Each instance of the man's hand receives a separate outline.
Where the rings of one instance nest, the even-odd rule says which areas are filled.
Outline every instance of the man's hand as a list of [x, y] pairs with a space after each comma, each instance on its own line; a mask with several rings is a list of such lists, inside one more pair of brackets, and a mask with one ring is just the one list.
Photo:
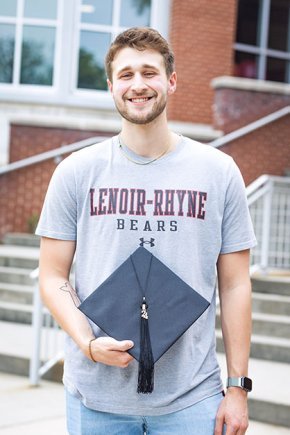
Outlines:
[[217, 414], [216, 420], [215, 435], [223, 435], [223, 425], [226, 424], [226, 435], [245, 435], [248, 425], [248, 414], [247, 397], [247, 393], [241, 389], [236, 387], [228, 388], [225, 398], [222, 401]]
[[91, 344], [91, 352], [93, 357], [95, 361], [108, 365], [123, 368], [127, 367], [133, 358], [127, 351], [135, 345], [131, 340], [118, 341], [113, 338], [109, 337], [99, 337], [94, 340]]

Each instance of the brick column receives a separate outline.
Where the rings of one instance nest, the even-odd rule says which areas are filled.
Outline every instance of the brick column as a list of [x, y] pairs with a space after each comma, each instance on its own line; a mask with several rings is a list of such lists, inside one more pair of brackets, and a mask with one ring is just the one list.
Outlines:
[[168, 113], [169, 119], [190, 122], [212, 124], [213, 91], [210, 85], [212, 79], [220, 75], [231, 75], [233, 70], [233, 45], [235, 37], [236, 5], [236, 0], [225, 0], [221, 1], [211, 0], [173, 0], [171, 16], [170, 41], [176, 57], [176, 68], [178, 76], [178, 88], [176, 94], [170, 98]]

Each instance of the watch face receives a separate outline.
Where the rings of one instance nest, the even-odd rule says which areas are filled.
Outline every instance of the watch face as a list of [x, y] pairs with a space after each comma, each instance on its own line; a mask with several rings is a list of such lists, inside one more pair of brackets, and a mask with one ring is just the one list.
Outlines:
[[252, 389], [252, 380], [250, 378], [246, 377], [242, 378], [243, 382], [242, 381], [243, 385], [243, 389], [244, 388], [249, 391], [253, 390]]

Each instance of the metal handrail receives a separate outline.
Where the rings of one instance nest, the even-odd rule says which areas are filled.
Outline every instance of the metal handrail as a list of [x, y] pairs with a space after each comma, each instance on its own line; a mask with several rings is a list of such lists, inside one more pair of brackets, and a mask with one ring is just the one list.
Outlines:
[[228, 143], [238, 139], [243, 136], [252, 132], [281, 118], [290, 114], [290, 105], [276, 111], [238, 129], [210, 142], [209, 145], [216, 147], [220, 147]]
[[41, 365], [41, 346], [43, 327], [43, 321], [45, 312], [48, 317], [53, 320], [54, 325], [56, 325], [55, 321], [52, 318], [51, 314], [44, 308], [40, 295], [39, 285], [38, 281], [39, 277], [39, 268], [35, 268], [30, 274], [30, 278], [34, 281], [33, 304], [32, 326], [33, 334], [33, 342], [31, 360], [30, 358], [29, 377], [30, 385], [35, 386], [39, 385], [39, 381], [41, 377], [45, 375], [53, 366], [63, 359], [64, 355], [63, 349], [57, 351], [53, 356], [49, 358]]
[[289, 182], [289, 177], [281, 176], [276, 176], [264, 174], [259, 177], [254, 181], [246, 187], [246, 192], [248, 197], [262, 186], [271, 179], [274, 182], [284, 183], [288, 184]]
[[290, 177], [283, 177], [264, 175], [253, 182], [247, 189], [248, 203], [259, 245], [252, 250], [251, 262], [253, 266], [259, 266], [260, 271], [266, 272], [269, 268], [283, 269], [290, 268], [290, 256], [289, 241], [290, 221], [286, 219], [290, 211]]
[[20, 169], [48, 160], [59, 157], [63, 155], [68, 154], [91, 145], [101, 142], [109, 138], [107, 137], [97, 136], [93, 137], [67, 145], [62, 146], [58, 148], [35, 155], [0, 167], [0, 175], [1, 175]]

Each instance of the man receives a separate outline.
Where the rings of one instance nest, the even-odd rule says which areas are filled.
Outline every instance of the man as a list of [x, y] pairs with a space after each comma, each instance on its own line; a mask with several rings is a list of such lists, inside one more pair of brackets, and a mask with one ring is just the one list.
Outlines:
[[[247, 404], [247, 390], [231, 386], [223, 397], [223, 388], [215, 353], [215, 285], [217, 268], [221, 307], [222, 326], [227, 360], [228, 376], [234, 379], [247, 376], [251, 325], [249, 262], [249, 249], [255, 245], [242, 178], [231, 157], [211, 147], [180, 136], [169, 130], [166, 114], [167, 99], [177, 89], [173, 55], [167, 43], [156, 30], [145, 28], [132, 28], [119, 35], [111, 46], [106, 58], [108, 85], [122, 119], [122, 129], [120, 135], [72, 154], [58, 166], [51, 180], [37, 232], [41, 236], [40, 283], [43, 300], [67, 334], [64, 381], [67, 392], [68, 429], [70, 434], [141, 434], [145, 431], [149, 434], [221, 434], [226, 423], [226, 434], [244, 434], [248, 425]], [[155, 255], [212, 304], [187, 332], [155, 364], [155, 386], [152, 394], [143, 395], [136, 392], [137, 362], [126, 352], [135, 344], [129, 340], [119, 341], [107, 336], [75, 307], [98, 287], [138, 246], [143, 246]], [[69, 274], [74, 254], [76, 254], [76, 276], [75, 291], [69, 283]]]

